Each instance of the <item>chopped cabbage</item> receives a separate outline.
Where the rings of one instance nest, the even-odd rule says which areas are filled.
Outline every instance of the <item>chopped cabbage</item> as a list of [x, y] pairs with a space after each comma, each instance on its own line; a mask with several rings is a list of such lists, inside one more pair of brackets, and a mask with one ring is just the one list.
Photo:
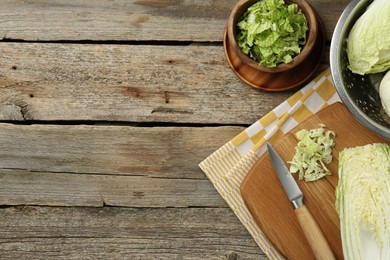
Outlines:
[[336, 134], [332, 131], [325, 129], [325, 125], [320, 125], [320, 128], [310, 130], [302, 129], [296, 133], [297, 138], [300, 140], [295, 148], [296, 152], [290, 164], [290, 173], [299, 173], [299, 179], [306, 181], [314, 181], [331, 174], [330, 170], [325, 166], [332, 161], [332, 148], [335, 144], [333, 138]]
[[352, 148], [344, 149], [339, 155], [339, 181], [336, 191], [336, 208], [340, 217], [340, 226], [344, 258], [353, 260], [366, 259], [386, 260], [390, 259], [390, 146], [386, 144], [381, 144], [377, 143]]
[[366, 74], [383, 72], [390, 68], [390, 0], [374, 0], [360, 18], [356, 22], [353, 26], [348, 37], [347, 48], [347, 53], [349, 61], [349, 67], [352, 72], [362, 75]]
[[237, 26], [238, 31], [237, 36], [238, 44], [242, 51], [254, 60], [267, 67], [274, 67], [281, 63], [288, 63], [292, 61], [294, 57], [300, 53], [302, 48], [306, 43], [306, 36], [308, 29], [307, 21], [305, 16], [299, 8], [297, 4], [293, 3], [288, 5], [282, 0], [260, 0], [248, 8], [248, 9], [239, 19]]

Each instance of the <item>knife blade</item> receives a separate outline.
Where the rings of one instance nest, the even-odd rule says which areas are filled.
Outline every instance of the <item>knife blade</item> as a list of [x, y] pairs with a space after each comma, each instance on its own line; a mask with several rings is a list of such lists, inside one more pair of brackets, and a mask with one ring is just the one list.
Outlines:
[[267, 147], [273, 166], [278, 178], [284, 189], [284, 190], [294, 209], [295, 214], [303, 232], [317, 260], [318, 259], [325, 260], [336, 259], [326, 239], [314, 218], [306, 207], [303, 202], [303, 194], [295, 180], [279, 155], [269, 143], [267, 143]]

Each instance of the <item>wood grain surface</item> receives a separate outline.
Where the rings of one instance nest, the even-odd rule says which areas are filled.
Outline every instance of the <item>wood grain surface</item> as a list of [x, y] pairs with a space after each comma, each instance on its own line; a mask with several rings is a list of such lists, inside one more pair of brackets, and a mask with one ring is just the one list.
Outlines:
[[196, 164], [213, 151], [214, 147], [223, 145], [225, 141], [242, 131], [243, 127], [213, 127], [203, 128], [169, 127], [154, 127], [148, 128], [117, 126], [88, 126], [76, 125], [72, 126], [40, 125], [18, 126], [3, 123], [0, 127], [0, 167], [1, 171], [0, 194], [0, 204], [9, 205], [88, 206], [169, 207], [227, 207], [226, 203], [221, 199], [213, 186]]
[[0, 250], [2, 259], [110, 259], [181, 259], [185, 258], [198, 259], [255, 259], [266, 260], [259, 252], [258, 245], [251, 243], [252, 239], [244, 227], [229, 208], [167, 208], [161, 209], [110, 207], [99, 208], [89, 207], [49, 207], [23, 206], [0, 208]]
[[[186, 0], [182, 1], [174, 0], [117, 0], [113, 1], [107, 0], [90, 1], [86, 0], [73, 0], [67, 1], [63, 0], [49, 1], [45, 0], [25, 1], [3, 0], [0, 4], [0, 39], [19, 39], [33, 41], [58, 41], [62, 40], [73, 41], [77, 40], [110, 41], [189, 41], [222, 42], [222, 32], [231, 10], [237, 1], [231, 0], [218, 0], [214, 1], [202, 0]], [[309, 3], [320, 12], [322, 18], [326, 24], [328, 39], [332, 34], [333, 30], [339, 16], [349, 1], [345, 0], [310, 0]]]
[[[335, 208], [335, 191], [338, 181], [338, 161], [339, 153], [345, 148], [354, 147], [379, 142], [386, 143], [390, 142], [372, 133], [355, 120], [343, 104], [335, 103], [314, 115], [300, 124], [274, 144], [275, 149], [289, 168], [287, 162], [292, 160], [298, 140], [293, 133], [303, 128], [308, 130], [318, 128], [320, 123], [326, 125], [327, 129], [334, 131], [336, 135], [335, 139], [335, 145], [332, 150], [333, 161], [329, 164], [329, 169], [333, 174], [314, 182], [306, 182], [298, 180], [297, 175], [293, 175], [304, 195], [304, 204], [317, 222], [337, 259], [343, 259], [340, 231], [340, 225], [338, 215]], [[261, 228], [274, 246], [278, 249], [281, 254], [289, 259], [315, 259], [296, 217], [292, 206], [285, 193], [281, 184], [274, 171], [268, 152], [266, 152], [256, 163], [249, 172], [241, 186], [241, 193], [246, 205]]]
[[[0, 4], [0, 216], [0, 244], [1, 258], [10, 259], [266, 259], [264, 254], [217, 192], [198, 166], [200, 162], [233, 137], [291, 95], [293, 91], [274, 94], [255, 90], [241, 81], [229, 67], [223, 52], [223, 29], [235, 1], [176, 0], [53, 0], [2, 0]], [[334, 27], [340, 14], [349, 1], [323, 0], [309, 0], [310, 4], [318, 11], [326, 29], [327, 51], [317, 74], [329, 67], [329, 44]]]
[[233, 74], [225, 58], [222, 46], [182, 46], [74, 44], [0, 43], [0, 58], [3, 62], [0, 68], [0, 81], [2, 93], [0, 97], [0, 120], [62, 120], [152, 122], [197, 123], [208, 124], [251, 124], [289, 96], [293, 92], [276, 95], [260, 93], [244, 83]]

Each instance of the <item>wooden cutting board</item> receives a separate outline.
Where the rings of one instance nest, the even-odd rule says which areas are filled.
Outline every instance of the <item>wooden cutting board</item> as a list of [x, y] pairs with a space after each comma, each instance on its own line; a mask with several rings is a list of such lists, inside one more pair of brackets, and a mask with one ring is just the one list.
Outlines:
[[[342, 103], [335, 103], [300, 124], [273, 145], [288, 167], [287, 161], [291, 160], [295, 153], [295, 147], [298, 141], [293, 133], [301, 129], [311, 129], [318, 128], [320, 123], [336, 133], [335, 141], [336, 145], [333, 150], [333, 161], [329, 164], [329, 168], [333, 174], [317, 181], [307, 183], [299, 180], [294, 173], [295, 178], [304, 195], [304, 203], [318, 223], [337, 259], [343, 259], [340, 231], [339, 218], [335, 208], [335, 191], [338, 181], [338, 158], [339, 152], [348, 147], [354, 147], [376, 142], [389, 143], [390, 142], [372, 133], [355, 120]], [[241, 194], [246, 205], [260, 228], [264, 233], [271, 244], [285, 257], [289, 259], [315, 259], [301, 230], [292, 207], [273, 169], [268, 152], [265, 152], [258, 160], [247, 175], [241, 186]]]

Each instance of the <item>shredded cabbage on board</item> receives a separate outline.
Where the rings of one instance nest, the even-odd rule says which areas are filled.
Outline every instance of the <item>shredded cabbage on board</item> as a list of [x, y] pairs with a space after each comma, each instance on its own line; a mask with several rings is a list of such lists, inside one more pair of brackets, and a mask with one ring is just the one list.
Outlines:
[[274, 67], [281, 63], [288, 63], [292, 61], [293, 57], [300, 53], [302, 48], [306, 42], [306, 34], [308, 30], [307, 19], [295, 3], [288, 5], [282, 0], [262, 0], [252, 5], [239, 19], [237, 25], [237, 36], [238, 44], [241, 50], [255, 61], [267, 67]]
[[296, 153], [290, 162], [290, 173], [299, 173], [299, 179], [307, 182], [310, 181], [314, 181], [331, 174], [330, 170], [325, 166], [332, 161], [332, 148], [335, 144], [333, 138], [336, 134], [332, 131], [326, 129], [325, 125], [320, 124], [320, 128], [309, 130], [303, 129], [297, 132], [296, 135], [299, 141], [295, 149]]

